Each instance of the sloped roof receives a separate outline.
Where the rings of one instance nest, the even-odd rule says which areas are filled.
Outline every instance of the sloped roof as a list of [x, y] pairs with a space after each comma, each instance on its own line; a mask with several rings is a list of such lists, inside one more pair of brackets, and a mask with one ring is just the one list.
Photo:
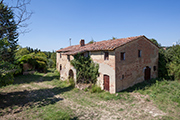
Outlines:
[[95, 42], [91, 44], [85, 44], [85, 46], [76, 45], [67, 47], [56, 51], [57, 52], [64, 52], [64, 54], [71, 55], [77, 54], [78, 53], [82, 53], [88, 51], [93, 51], [108, 50], [112, 50], [116, 49], [116, 48], [121, 46], [130, 42], [139, 39], [137, 38], [145, 37], [147, 39], [145, 36], [137, 36], [133, 37], [123, 38], [120, 39], [106, 40], [98, 42]]

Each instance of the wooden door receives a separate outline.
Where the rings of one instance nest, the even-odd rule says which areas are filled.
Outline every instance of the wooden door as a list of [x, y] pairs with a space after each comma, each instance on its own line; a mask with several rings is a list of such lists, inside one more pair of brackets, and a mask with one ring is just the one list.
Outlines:
[[109, 76], [108, 75], [104, 75], [104, 90], [110, 91], [109, 90]]
[[144, 78], [145, 80], [149, 80], [151, 75], [151, 68], [150, 68], [147, 66], [144, 73], [145, 73]]

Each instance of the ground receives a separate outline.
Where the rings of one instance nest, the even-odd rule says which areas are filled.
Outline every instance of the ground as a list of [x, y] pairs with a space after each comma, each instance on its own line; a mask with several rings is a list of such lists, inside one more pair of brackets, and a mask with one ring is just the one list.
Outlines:
[[169, 113], [159, 109], [156, 103], [151, 99], [149, 95], [144, 95], [134, 91], [132, 92], [122, 92], [112, 95], [107, 92], [95, 93], [90, 93], [89, 91], [79, 90], [70, 86], [68, 82], [59, 80], [59, 75], [51, 70], [47, 74], [39, 73], [35, 73], [32, 75], [22, 75], [15, 77], [15, 81], [13, 85], [11, 85], [0, 88], [0, 120], [15, 119], [76, 119], [109, 119], [128, 119], [157, 119], [168, 118]]

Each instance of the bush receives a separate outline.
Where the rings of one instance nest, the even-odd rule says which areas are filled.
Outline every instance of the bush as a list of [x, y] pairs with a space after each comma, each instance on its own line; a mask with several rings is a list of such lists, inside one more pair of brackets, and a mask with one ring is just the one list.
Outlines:
[[14, 83], [13, 82], [13, 77], [14, 79], [13, 75], [20, 73], [21, 71], [20, 67], [16, 65], [12, 64], [8, 62], [1, 61], [0, 66], [0, 87], [3, 86], [10, 84]]
[[91, 89], [90, 90], [91, 93], [98, 93], [102, 92], [101, 88], [100, 87], [96, 85], [92, 85]]
[[33, 70], [36, 70], [40, 72], [46, 72], [47, 70], [47, 59], [39, 54], [36, 55], [35, 53], [30, 53], [32, 54], [28, 54], [23, 56], [18, 60], [21, 65], [25, 63], [26, 63], [30, 64], [33, 68]]
[[14, 80], [13, 73], [14, 72], [8, 72], [10, 71], [1, 73], [3, 71], [0, 71], [0, 87], [3, 86], [8, 85], [13, 83], [14, 82], [13, 78]]
[[69, 81], [71, 87], [75, 87], [75, 83], [73, 78], [70, 78]]
[[76, 77], [77, 81], [77, 83], [94, 83], [94, 84], [96, 83], [99, 72], [98, 73], [99, 67], [99, 65], [94, 63], [90, 57], [91, 56], [86, 57], [79, 55], [81, 54], [76, 54], [78, 55], [75, 55], [73, 60], [71, 60], [71, 64], [74, 66], [77, 71]]

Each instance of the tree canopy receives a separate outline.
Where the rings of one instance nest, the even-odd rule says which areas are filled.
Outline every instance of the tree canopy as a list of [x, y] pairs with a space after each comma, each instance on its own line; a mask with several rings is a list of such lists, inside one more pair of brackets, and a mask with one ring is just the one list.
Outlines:
[[14, 19], [14, 15], [11, 9], [6, 6], [5, 5], [1, 3], [0, 6], [0, 42], [1, 40], [0, 45], [1, 43], [0, 47], [1, 51], [0, 58], [5, 61], [7, 61], [13, 63], [14, 61], [14, 55], [17, 48], [18, 35], [17, 30], [17, 26]]

